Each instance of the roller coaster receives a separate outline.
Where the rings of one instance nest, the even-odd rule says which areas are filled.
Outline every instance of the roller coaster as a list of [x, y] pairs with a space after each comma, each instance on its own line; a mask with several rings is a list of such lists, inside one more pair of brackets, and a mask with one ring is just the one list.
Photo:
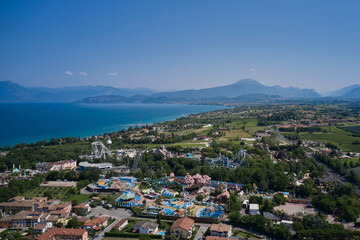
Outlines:
[[218, 166], [223, 167], [234, 169], [236, 168], [246, 166], [244, 167], [249, 167], [248, 161], [247, 150], [241, 149], [231, 158], [229, 158], [220, 154], [219, 155], [217, 158], [213, 159], [208, 158], [206, 159], [212, 167]]
[[109, 147], [108, 149], [102, 142], [98, 141], [96, 142], [92, 142], [91, 145], [91, 154], [92, 158], [97, 159], [97, 158], [101, 158], [106, 159], [106, 155], [107, 153], [110, 157], [112, 154]]

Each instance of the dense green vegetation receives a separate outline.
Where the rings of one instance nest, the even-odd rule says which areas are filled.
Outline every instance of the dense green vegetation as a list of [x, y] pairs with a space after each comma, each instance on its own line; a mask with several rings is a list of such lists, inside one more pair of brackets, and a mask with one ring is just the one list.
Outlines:
[[[30, 198], [37, 196], [42, 196], [50, 198], [56, 198], [64, 200], [72, 195], [77, 194], [80, 189], [84, 187], [90, 183], [98, 180], [100, 175], [100, 171], [96, 169], [88, 169], [80, 173], [79, 175], [74, 172], [50, 172], [47, 174], [39, 175], [29, 180], [25, 179], [14, 179], [9, 182], [9, 187], [5, 188], [0, 188], [0, 202], [6, 201], [11, 198], [18, 195], [24, 195]], [[78, 181], [77, 188], [69, 187], [40, 187], [41, 182], [45, 180], [45, 179], [49, 180], [60, 179], [53, 176], [73, 176], [73, 180]]]
[[[331, 127], [331, 132], [324, 133], [324, 132], [307, 133], [303, 133], [299, 135], [305, 140], [320, 141], [328, 142], [331, 143], [345, 151], [351, 151], [360, 152], [360, 145], [355, 142], [360, 141], [360, 137], [359, 135], [355, 135], [349, 132], [343, 130], [336, 127]], [[326, 130], [326, 127], [322, 129]]]
[[350, 222], [354, 222], [360, 214], [360, 201], [356, 198], [354, 188], [350, 183], [347, 183], [342, 186], [334, 189], [328, 194], [322, 194], [320, 193], [312, 196], [312, 202], [314, 206], [318, 208], [322, 211], [329, 214], [333, 214], [339, 218], [339, 220], [344, 220]]
[[[135, 172], [135, 176], [139, 178], [149, 177], [156, 179], [169, 175], [172, 172], [179, 176], [184, 176], [187, 174], [195, 174], [197, 173], [209, 175], [214, 180], [233, 182], [246, 184], [246, 188], [252, 191], [252, 184], [255, 182], [261, 191], [272, 190], [277, 191], [291, 189], [290, 182], [293, 173], [300, 175], [309, 171], [317, 175], [322, 175], [325, 169], [317, 164], [315, 160], [305, 158], [297, 162], [280, 162], [274, 164], [262, 149], [242, 146], [252, 155], [249, 158], [249, 168], [243, 167], [235, 169], [221, 168], [211, 168], [205, 160], [197, 161], [199, 160], [188, 158], [170, 158], [163, 162], [163, 155], [159, 154], [148, 153], [143, 156], [143, 160], [139, 164], [141, 171]], [[213, 157], [217, 156], [221, 153], [225, 155], [228, 154], [227, 150], [236, 150], [240, 148], [238, 144], [224, 143], [219, 143], [213, 142], [211, 146], [202, 150], [205, 156]], [[288, 154], [292, 154], [298, 156], [302, 156], [303, 150], [298, 146], [288, 147]]]
[[10, 181], [9, 186], [10, 187], [4, 188], [0, 188], [0, 202], [6, 201], [11, 198], [24, 193], [27, 191], [37, 188], [41, 183], [44, 177], [42, 176], [37, 176], [29, 180], [18, 180], [14, 179]]

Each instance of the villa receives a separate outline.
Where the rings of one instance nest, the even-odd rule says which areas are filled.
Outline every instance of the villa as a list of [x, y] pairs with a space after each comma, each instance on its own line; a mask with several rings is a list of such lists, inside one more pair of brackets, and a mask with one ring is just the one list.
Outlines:
[[223, 237], [227, 238], [231, 236], [231, 232], [232, 228], [231, 225], [223, 224], [212, 224], [210, 228], [210, 235], [213, 236], [219, 237]]
[[138, 231], [141, 234], [155, 234], [159, 231], [158, 230], [159, 225], [157, 223], [146, 221], [138, 221], [140, 222], [136, 222], [133, 228], [133, 229]]
[[183, 218], [180, 218], [176, 220], [170, 229], [171, 234], [176, 236], [177, 238], [181, 238], [186, 239], [191, 237], [194, 229], [194, 220], [191, 219], [187, 217]]

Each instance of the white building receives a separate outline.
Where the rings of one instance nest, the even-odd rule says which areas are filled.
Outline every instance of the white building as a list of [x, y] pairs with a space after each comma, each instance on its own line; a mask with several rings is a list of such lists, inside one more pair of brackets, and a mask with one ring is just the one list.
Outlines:
[[210, 236], [222, 237], [227, 238], [231, 236], [231, 233], [232, 229], [231, 225], [223, 224], [212, 224], [210, 228]]
[[140, 222], [136, 222], [133, 228], [134, 230], [138, 230], [140, 234], [156, 234], [158, 231], [158, 226], [160, 226], [156, 223], [147, 221], [138, 221]]
[[70, 160], [63, 160], [65, 161], [51, 162], [44, 162], [36, 163], [36, 169], [40, 171], [56, 171], [71, 170], [75, 169], [77, 166], [76, 161]]
[[80, 162], [79, 165], [79, 170], [85, 171], [88, 168], [97, 168], [101, 170], [108, 169], [110, 169], [114, 166], [112, 165], [114, 164], [105, 162], [103, 163], [90, 163], [86, 161], [84, 162]]
[[259, 204], [249, 204], [249, 214], [252, 215], [260, 215], [259, 206]]

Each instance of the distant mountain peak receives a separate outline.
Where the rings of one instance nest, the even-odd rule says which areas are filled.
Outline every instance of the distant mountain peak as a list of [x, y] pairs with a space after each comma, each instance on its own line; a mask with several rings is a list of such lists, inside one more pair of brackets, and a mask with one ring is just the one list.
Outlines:
[[360, 84], [354, 84], [349, 86], [348, 86], [333, 92], [332, 92], [330, 96], [335, 97], [346, 97], [348, 93], [349, 94], [352, 91], [358, 88], [360, 88]]
[[234, 83], [237, 84], [262, 84], [257, 81], [253, 79], [247, 78], [243, 79], [242, 79]]

